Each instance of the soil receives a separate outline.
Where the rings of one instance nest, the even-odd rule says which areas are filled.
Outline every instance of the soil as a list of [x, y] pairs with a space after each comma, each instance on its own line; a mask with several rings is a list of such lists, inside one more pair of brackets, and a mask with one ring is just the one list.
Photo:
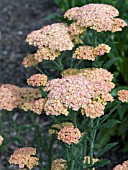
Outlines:
[[48, 20], [46, 22], [45, 18], [57, 10], [57, 8], [54, 3], [54, 0], [0, 0], [0, 54], [0, 84], [7, 83], [13, 84], [21, 86], [26, 84], [26, 78], [28, 78], [33, 73], [35, 69], [31, 68], [29, 69], [25, 69], [22, 65], [22, 61], [25, 56], [30, 53], [33, 52], [34, 48], [29, 46], [25, 41], [27, 34], [34, 30], [38, 29], [44, 26], [45, 25], [47, 25], [54, 21]]

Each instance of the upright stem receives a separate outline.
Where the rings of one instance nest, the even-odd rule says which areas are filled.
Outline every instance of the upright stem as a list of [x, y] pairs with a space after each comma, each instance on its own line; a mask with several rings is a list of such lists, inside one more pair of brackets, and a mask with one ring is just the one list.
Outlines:
[[19, 133], [19, 131], [17, 127], [17, 125], [13, 119], [13, 117], [12, 112], [9, 112], [11, 118], [12, 124], [12, 125], [14, 128], [15, 129], [18, 140], [23, 147], [24, 145], [23, 141]]
[[45, 74], [38, 66], [37, 64], [35, 67], [40, 73]]
[[84, 60], [80, 60], [76, 65], [74, 68], [77, 68], [83, 61]]
[[71, 147], [73, 148], [71, 148], [72, 154], [72, 159], [71, 166], [71, 170], [75, 170], [74, 169], [75, 162], [74, 155], [76, 156], [76, 147], [73, 143]]
[[57, 67], [58, 67], [60, 71], [63, 71], [63, 65], [61, 60], [61, 56], [57, 58], [57, 63], [54, 59], [53, 62]]
[[93, 162], [93, 156], [94, 142], [94, 133], [93, 128], [94, 120], [92, 118], [90, 123], [91, 131], [91, 135], [90, 148], [90, 162], [91, 166]]
[[[90, 162], [91, 166], [93, 163], [93, 159], [94, 147], [95, 139], [97, 130], [94, 126], [94, 120], [92, 119], [90, 123], [91, 129], [91, 135], [90, 148]], [[100, 120], [101, 119], [97, 118], [95, 126], [96, 124], [96, 127], [99, 123]], [[91, 169], [93, 169], [92, 167]]]
[[35, 129], [35, 138], [37, 139], [37, 143], [39, 151], [39, 156], [40, 154], [39, 158], [41, 167], [40, 166], [41, 170], [45, 170], [44, 169], [42, 162], [43, 162], [42, 155], [42, 146], [40, 142], [41, 142], [41, 138], [38, 137], [41, 137], [41, 133], [38, 126], [35, 124], [35, 120], [33, 114], [32, 115], [30, 110], [29, 112], [29, 116], [33, 126]]
[[53, 145], [55, 140], [55, 136], [53, 134], [50, 142], [50, 145], [48, 155], [48, 169], [51, 170], [52, 158]]

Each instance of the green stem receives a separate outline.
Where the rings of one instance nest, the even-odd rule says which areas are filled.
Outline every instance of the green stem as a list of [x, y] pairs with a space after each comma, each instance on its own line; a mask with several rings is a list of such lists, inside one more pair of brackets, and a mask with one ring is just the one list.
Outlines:
[[33, 66], [37, 69], [40, 73], [45, 74], [38, 66], [38, 65]]
[[71, 145], [72, 149], [71, 147], [72, 153], [72, 159], [71, 166], [71, 170], [74, 170], [75, 161], [74, 157], [76, 156], [76, 147], [72, 142], [72, 147]]
[[[90, 123], [91, 129], [91, 135], [90, 148], [90, 165], [94, 164], [93, 163], [93, 159], [94, 147], [95, 139], [97, 131], [98, 130], [94, 127], [96, 124], [96, 127], [99, 123], [100, 119], [98, 117], [94, 126], [94, 120], [92, 119]], [[93, 169], [92, 167], [91, 170]]]
[[91, 135], [90, 148], [90, 162], [91, 166], [93, 162], [93, 156], [94, 142], [94, 131], [92, 130], [93, 128], [94, 121], [95, 120], [91, 119], [90, 124], [91, 131]]
[[47, 92], [43, 90], [45, 89], [43, 87], [39, 87], [40, 91], [42, 92], [42, 96], [45, 98], [47, 98]]
[[76, 65], [74, 68], [77, 68], [83, 61], [84, 60], [80, 60]]
[[62, 124], [52, 115], [49, 115], [49, 116], [53, 121], [53, 122], [58, 124], [63, 128]]
[[75, 127], [77, 128], [77, 112], [74, 112], [73, 117], [73, 122]]
[[16, 138], [17, 136], [19, 143], [20, 141], [21, 146], [24, 146], [23, 141], [21, 138], [20, 134], [19, 133], [19, 129], [18, 131], [17, 125], [13, 119], [13, 117], [12, 112], [9, 112], [9, 114], [11, 118], [12, 125], [14, 128], [16, 132], [16, 136], [17, 134]]
[[111, 109], [109, 113], [107, 114], [109, 115], [105, 115], [103, 118], [103, 120], [102, 118], [100, 124], [101, 124], [108, 119], [115, 110], [120, 106], [122, 102], [120, 102], [112, 109]]
[[71, 61], [71, 66], [69, 67], [73, 68], [73, 64], [74, 58], [72, 56]]
[[59, 71], [63, 71], [63, 65], [61, 60], [61, 56], [57, 58], [57, 63], [54, 59], [52, 62], [61, 70]]
[[48, 155], [48, 169], [51, 170], [52, 158], [52, 152], [55, 139], [55, 136], [53, 134], [50, 142], [50, 145]]
[[39, 156], [40, 154], [39, 158], [41, 167], [41, 170], [45, 170], [44, 169], [42, 162], [43, 162], [42, 155], [42, 150], [41, 141], [42, 141], [41, 137], [41, 133], [38, 126], [35, 124], [35, 120], [33, 115], [35, 115], [30, 112], [32, 111], [29, 111], [29, 116], [33, 126], [35, 130], [35, 139], [37, 139], [37, 145], [39, 149]]

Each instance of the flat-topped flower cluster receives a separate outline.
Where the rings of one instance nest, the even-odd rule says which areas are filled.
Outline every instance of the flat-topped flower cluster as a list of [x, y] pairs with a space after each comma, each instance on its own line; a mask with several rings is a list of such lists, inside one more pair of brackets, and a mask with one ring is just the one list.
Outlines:
[[[104, 114], [105, 105], [109, 102], [111, 102], [114, 100], [110, 93], [115, 86], [113, 82], [112, 83], [113, 75], [105, 69], [99, 68], [88, 68], [86, 69], [69, 69], [62, 71], [62, 79], [56, 79], [49, 81], [46, 84], [47, 78], [44, 74], [37, 74], [33, 76], [28, 79], [28, 83], [34, 86], [46, 85], [47, 86], [43, 89], [48, 92], [47, 98], [43, 98], [39, 89], [27, 88], [21, 88], [14, 85], [4, 84], [0, 86], [0, 110], [4, 109], [10, 111], [16, 108], [20, 108], [26, 111], [30, 110], [38, 114], [42, 114], [43, 108], [48, 116], [49, 114], [59, 116], [57, 115], [63, 114], [67, 116], [69, 112], [68, 109], [71, 109], [77, 112], [80, 108], [82, 114], [86, 114], [87, 117], [94, 118], [99, 117]], [[127, 90], [123, 90], [118, 92], [119, 99], [123, 101], [123, 102], [127, 102], [128, 95]]]
[[94, 48], [95, 47], [85, 45], [83, 46], [78, 47], [75, 51], [73, 55], [73, 58], [82, 59], [90, 60], [94, 61], [98, 55], [99, 56], [106, 54], [104, 53], [109, 53], [111, 48], [107, 45], [105, 44], [99, 44], [98, 46]]
[[39, 89], [37, 89], [26, 87], [28, 88], [24, 87], [21, 88], [17, 86], [9, 84], [4, 84], [0, 86], [0, 110], [6, 110], [11, 111], [16, 108], [20, 108], [24, 110], [25, 111], [31, 110], [39, 114], [43, 113], [42, 112], [45, 100], [45, 99], [42, 98], [42, 95]]
[[[104, 108], [108, 101], [113, 101], [113, 97], [109, 93], [114, 87], [114, 83], [111, 82], [113, 77], [111, 73], [106, 70], [102, 69], [98, 69], [92, 68], [94, 69], [87, 69], [77, 70], [77, 71], [76, 75], [71, 75], [61, 78], [63, 79], [56, 79], [49, 81], [46, 85], [45, 89], [48, 93], [49, 91], [48, 98], [48, 99], [45, 104], [44, 109], [45, 110], [47, 115], [51, 114], [56, 116], [61, 114], [68, 115], [68, 108], [70, 108], [75, 111], [77, 111], [81, 108], [82, 114], [86, 114], [87, 117], [94, 118], [99, 117], [104, 114]], [[62, 73], [63, 75], [64, 76], [64, 73]]]
[[38, 163], [39, 160], [36, 156], [35, 158], [36, 153], [36, 149], [31, 147], [27, 147], [23, 148], [20, 148], [16, 149], [12, 155], [11, 156], [9, 160], [9, 163], [12, 164], [19, 164], [20, 169], [21, 168], [24, 168], [26, 166], [30, 169], [31, 169], [35, 166], [39, 164]]
[[125, 21], [119, 18], [114, 18], [120, 15], [119, 14], [118, 10], [110, 5], [104, 4], [89, 4], [81, 7], [75, 7], [70, 9], [65, 13], [64, 17], [69, 19], [70, 20], [74, 20], [76, 24], [77, 25], [81, 27], [89, 27], [92, 29], [96, 30], [97, 32], [106, 31], [116, 32], [117, 31], [122, 31], [122, 28], [126, 26], [127, 25]]

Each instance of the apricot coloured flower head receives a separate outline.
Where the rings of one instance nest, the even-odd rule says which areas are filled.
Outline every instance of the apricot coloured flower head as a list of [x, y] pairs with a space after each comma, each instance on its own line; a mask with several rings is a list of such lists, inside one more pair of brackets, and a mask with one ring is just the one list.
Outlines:
[[123, 27], [127, 26], [126, 22], [123, 20], [119, 18], [116, 18], [119, 14], [118, 10], [112, 6], [107, 4], [95, 4], [91, 3], [93, 4], [88, 4], [81, 7], [77, 7], [69, 9], [64, 15], [65, 19], [66, 17], [70, 20], [74, 20], [76, 24], [82, 27], [89, 27], [92, 29], [98, 31], [96, 32], [107, 31], [115, 32], [117, 31], [121, 31]]
[[45, 86], [47, 82], [47, 78], [48, 79], [46, 75], [44, 74], [36, 74], [32, 76], [28, 79], [27, 80], [28, 85], [31, 86], [35, 86], [36, 87], [41, 86]]
[[29, 67], [37, 65], [39, 62], [37, 59], [36, 61], [35, 54], [28, 54], [23, 60], [22, 65], [23, 63], [24, 67], [28, 68]]
[[52, 160], [51, 170], [66, 170], [67, 165], [66, 164], [66, 160], [62, 159], [57, 159], [53, 161]]
[[86, 27], [82, 27], [77, 24], [75, 22], [73, 23], [69, 26], [69, 31], [72, 36], [77, 36], [78, 34], [78, 36], [83, 34], [86, 33]]
[[19, 166], [19, 168], [24, 168], [26, 166], [30, 169], [31, 169], [35, 166], [39, 164], [38, 163], [39, 160], [36, 156], [35, 158], [36, 153], [36, 149], [31, 147], [27, 147], [23, 148], [20, 148], [16, 149], [12, 155], [11, 156], [9, 160], [9, 163], [12, 164], [18, 164]]
[[66, 125], [65, 127], [61, 129], [58, 133], [58, 139], [64, 141], [62, 142], [66, 143], [70, 145], [72, 143], [78, 144], [76, 143], [78, 143], [80, 138], [81, 138], [81, 133], [78, 128], [76, 128], [73, 126], [69, 126], [67, 127]]
[[20, 88], [20, 95], [19, 93], [20, 97], [20, 102], [18, 106], [18, 108], [20, 108], [24, 110], [25, 111], [31, 110], [34, 104], [35, 100], [36, 100], [42, 97], [42, 95], [39, 89], [29, 88]]
[[128, 168], [128, 161], [124, 161], [123, 164], [120, 164], [114, 167], [113, 170], [127, 170]]
[[40, 50], [39, 48], [35, 54], [35, 58], [38, 62], [42, 62], [44, 60], [56, 60], [54, 59], [60, 55], [60, 52], [56, 50], [52, 51], [54, 50], [50, 50], [50, 48], [46, 47], [42, 47]]
[[48, 47], [50, 50], [55, 51], [59, 51], [61, 52], [67, 50], [72, 50], [72, 49], [74, 46], [74, 44], [72, 43], [70, 35], [68, 31], [68, 26], [66, 24], [62, 23], [56, 23], [51, 25], [45, 26], [41, 29], [36, 31], [31, 32], [27, 37], [26, 41], [31, 45], [32, 44], [40, 49], [45, 48], [43, 47]]
[[122, 101], [123, 102], [128, 102], [128, 90], [119, 90], [117, 94], [118, 95], [118, 99]]
[[45, 98], [41, 98], [39, 99], [34, 101], [34, 102], [30, 110], [34, 112], [39, 115], [43, 112], [45, 103], [46, 103], [47, 99], [48, 98], [43, 99]]
[[4, 109], [10, 111], [14, 110], [13, 109], [18, 107], [20, 100], [19, 90], [20, 88], [14, 85], [8, 84], [2, 84], [0, 87], [0, 110]]
[[[44, 111], [45, 110], [47, 115], [51, 114], [57, 116], [61, 114], [68, 115], [68, 108], [73, 109], [71, 110], [77, 111], [81, 108], [82, 114], [86, 114], [86, 116], [93, 118], [99, 117], [104, 114], [104, 110], [105, 106], [109, 101], [112, 102], [113, 98], [109, 92], [114, 88], [114, 83], [111, 82], [113, 78], [112, 74], [106, 70], [97, 68], [96, 69], [92, 68], [93, 69], [89, 69], [73, 70], [76, 72], [72, 73], [77, 75], [73, 75], [75, 76], [70, 75], [70, 71], [68, 68], [68, 72], [63, 72], [63, 76], [64, 76], [62, 79], [56, 79], [49, 81], [46, 85], [45, 90], [50, 93], [48, 93], [48, 99], [44, 107]], [[67, 76], [65, 77], [64, 73]], [[68, 77], [67, 75], [68, 73], [69, 75]]]
[[110, 49], [111, 48], [107, 45], [105, 44], [101, 44], [95, 47], [95, 48], [91, 46], [83, 45], [85, 46], [80, 46], [76, 49], [74, 55], [73, 53], [73, 58], [82, 59], [90, 60], [94, 61], [98, 55], [99, 56], [106, 54], [104, 53], [109, 53]]

